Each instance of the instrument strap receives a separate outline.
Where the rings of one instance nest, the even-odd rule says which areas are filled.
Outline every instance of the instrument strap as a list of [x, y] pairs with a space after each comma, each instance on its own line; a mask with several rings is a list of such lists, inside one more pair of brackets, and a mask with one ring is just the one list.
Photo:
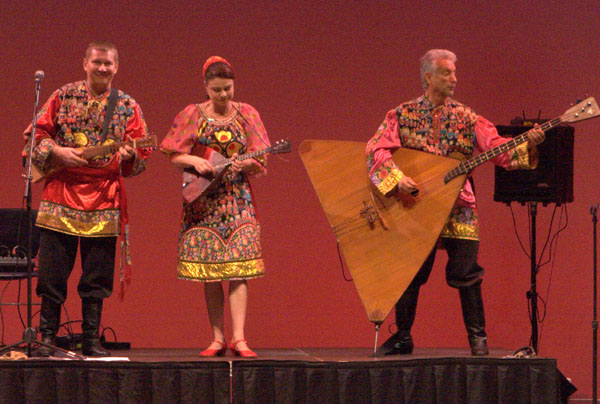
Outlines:
[[105, 139], [108, 132], [109, 125], [112, 120], [112, 115], [113, 115], [118, 97], [118, 89], [112, 87], [108, 99], [108, 103], [104, 120], [103, 130], [101, 135], [101, 139]]

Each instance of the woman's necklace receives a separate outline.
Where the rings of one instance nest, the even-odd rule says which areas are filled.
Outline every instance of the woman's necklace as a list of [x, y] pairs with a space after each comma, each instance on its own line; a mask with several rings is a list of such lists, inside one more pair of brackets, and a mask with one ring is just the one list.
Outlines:
[[[226, 112], [222, 114], [215, 111], [213, 104], [207, 104], [211, 102], [206, 103], [201, 105], [201, 111], [207, 120], [211, 122], [227, 122], [231, 120], [236, 116], [238, 108], [233, 106], [233, 102], [229, 103], [228, 108]], [[210, 108], [206, 108], [210, 106]]]

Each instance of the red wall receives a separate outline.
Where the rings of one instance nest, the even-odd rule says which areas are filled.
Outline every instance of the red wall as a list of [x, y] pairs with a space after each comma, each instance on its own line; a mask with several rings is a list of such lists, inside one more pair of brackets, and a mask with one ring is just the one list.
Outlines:
[[[577, 98], [600, 94], [598, 75], [600, 9], [594, 1], [570, 2], [533, 1], [522, 7], [506, 1], [484, 6], [482, 2], [319, 2], [289, 1], [185, 2], [148, 0], [144, 2], [72, 2], [41, 5], [33, 1], [3, 2], [0, 6], [0, 47], [2, 54], [0, 125], [0, 160], [3, 164], [0, 207], [20, 207], [23, 191], [20, 162], [21, 132], [33, 117], [34, 71], [43, 68], [42, 100], [63, 83], [85, 78], [81, 60], [88, 41], [105, 38], [118, 44], [121, 64], [114, 85], [132, 95], [141, 105], [151, 132], [162, 140], [178, 110], [204, 97], [199, 73], [205, 58], [216, 53], [229, 59], [236, 73], [236, 97], [257, 107], [273, 141], [287, 137], [294, 143], [294, 153], [269, 159], [269, 175], [253, 182], [263, 230], [263, 246], [268, 276], [251, 282], [246, 335], [253, 347], [338, 346], [359, 347], [372, 346], [374, 333], [353, 285], [342, 278], [334, 238], [296, 150], [304, 138], [368, 141], [389, 109], [421, 93], [417, 59], [431, 47], [449, 48], [457, 52], [459, 85], [455, 97], [494, 122], [504, 124], [524, 111], [530, 116], [557, 117]], [[132, 229], [134, 280], [123, 304], [113, 297], [107, 301], [103, 324], [116, 330], [119, 340], [130, 341], [134, 347], [204, 347], [211, 339], [201, 284], [175, 280], [176, 248], [181, 203], [179, 174], [159, 151], [150, 158], [146, 174], [127, 181]], [[542, 298], [539, 355], [557, 358], [560, 370], [580, 389], [579, 396], [590, 396], [592, 352], [592, 225], [589, 207], [598, 201], [598, 119], [576, 125], [574, 187], [575, 202], [568, 205], [568, 225], [552, 252], [552, 262], [540, 269], [538, 288]], [[525, 295], [529, 280], [529, 260], [518, 245], [509, 208], [493, 201], [493, 166], [484, 166], [475, 170], [482, 226], [480, 262], [487, 270], [484, 287], [490, 346], [512, 349], [529, 344], [530, 328]], [[446, 286], [443, 275], [444, 255], [440, 254], [432, 278], [423, 291], [414, 332], [417, 347], [467, 346], [456, 291]], [[4, 308], [5, 342], [19, 340], [22, 327], [13, 308]], [[538, 251], [542, 251], [554, 206], [538, 209]], [[514, 210], [519, 237], [528, 244], [527, 210], [516, 204]], [[80, 318], [76, 287], [77, 275], [72, 277], [67, 307], [72, 320]], [[10, 285], [4, 298], [14, 297], [17, 285]], [[42, 187], [33, 187], [36, 208]], [[387, 337], [387, 321], [381, 338]]]

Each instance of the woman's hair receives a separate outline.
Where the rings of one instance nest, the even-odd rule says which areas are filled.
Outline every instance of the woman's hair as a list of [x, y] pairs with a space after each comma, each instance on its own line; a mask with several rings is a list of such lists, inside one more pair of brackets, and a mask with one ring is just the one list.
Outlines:
[[207, 82], [212, 79], [216, 77], [231, 79], [234, 79], [234, 74], [229, 64], [220, 61], [211, 64], [207, 67], [204, 76], [204, 81]]

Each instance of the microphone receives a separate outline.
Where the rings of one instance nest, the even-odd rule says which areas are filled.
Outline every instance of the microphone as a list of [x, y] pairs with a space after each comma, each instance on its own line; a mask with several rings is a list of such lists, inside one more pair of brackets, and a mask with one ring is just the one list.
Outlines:
[[37, 83], [41, 82], [44, 77], [44, 71], [40, 70], [37, 70], [35, 73], [35, 82]]

